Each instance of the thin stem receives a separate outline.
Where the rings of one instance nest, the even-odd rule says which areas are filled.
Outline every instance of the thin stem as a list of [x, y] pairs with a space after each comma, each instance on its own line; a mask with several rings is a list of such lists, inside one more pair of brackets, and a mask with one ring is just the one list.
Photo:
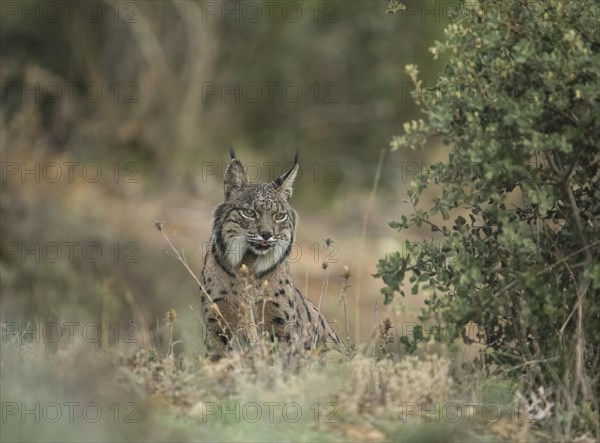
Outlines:
[[356, 332], [355, 336], [358, 337], [358, 332], [360, 321], [360, 310], [359, 303], [361, 295], [361, 288], [364, 252], [366, 240], [366, 235], [369, 217], [371, 212], [377, 191], [381, 175], [381, 172], [386, 151], [386, 149], [381, 149], [378, 164], [376, 170], [370, 195], [368, 200], [367, 207], [364, 215], [361, 233], [359, 253], [359, 263], [358, 268], [361, 272], [358, 274], [357, 285], [357, 296], [355, 313], [355, 328]]
[[344, 310], [345, 324], [347, 337], [348, 349], [351, 349], [352, 345], [351, 342], [349, 322], [346, 299], [346, 291], [350, 286], [348, 282], [350, 274], [348, 270], [344, 276], [344, 280], [341, 287], [341, 299], [343, 303]]
[[[203, 294], [207, 297], [214, 309], [224, 322], [226, 327], [230, 330], [234, 339], [237, 339], [237, 336], [221, 312], [218, 306], [214, 301], [203, 285], [195, 274], [191, 269], [186, 260], [185, 256], [181, 254], [173, 244], [167, 235], [164, 230], [164, 224], [161, 222], [155, 222], [155, 226], [162, 234], [164, 238], [174, 253], [174, 257], [183, 264], [185, 268], [188, 272], [193, 278], [200, 288]], [[207, 325], [203, 322], [204, 326], [207, 327]]]
[[[318, 313], [317, 318], [315, 321], [314, 334], [312, 342], [312, 347], [314, 348], [316, 346], [318, 338], [318, 333], [317, 333], [319, 321], [321, 316], [321, 309], [322, 303], [324, 296], [327, 292], [329, 277], [329, 269], [327, 266], [325, 269], [325, 276], [322, 285], [322, 287], [319, 299], [318, 308], [317, 307]], [[325, 261], [324, 264], [325, 266]]]

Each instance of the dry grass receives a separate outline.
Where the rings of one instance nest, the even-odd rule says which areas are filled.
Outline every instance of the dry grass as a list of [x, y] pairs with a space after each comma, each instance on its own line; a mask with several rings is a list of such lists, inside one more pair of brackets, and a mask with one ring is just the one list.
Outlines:
[[[58, 352], [50, 351], [40, 343], [25, 343], [13, 336], [1, 346], [3, 404], [16, 405], [17, 413], [4, 416], [1, 440], [54, 441], [122, 441], [151, 439], [165, 441], [462, 441], [551, 440], [551, 436], [534, 430], [537, 426], [515, 419], [515, 410], [505, 391], [498, 393], [483, 389], [479, 392], [467, 389], [450, 376], [452, 361], [424, 346], [420, 356], [374, 358], [360, 354], [347, 359], [335, 353], [307, 353], [302, 355], [273, 350], [266, 356], [256, 350], [234, 353], [214, 364], [200, 355], [184, 355], [171, 352], [173, 343], [169, 341], [169, 351], [162, 354], [154, 348], [114, 348], [101, 352], [82, 340], [60, 346]], [[51, 423], [52, 411], [47, 405], [56, 403], [65, 414], [67, 403], [76, 403], [74, 421]], [[94, 423], [82, 416], [80, 408], [91, 403], [99, 405], [104, 417]], [[175, 312], [169, 311], [162, 326], [169, 335], [178, 327]], [[36, 402], [40, 404], [40, 420], [36, 423], [33, 415], [21, 416], [23, 408], [33, 409]], [[385, 324], [377, 341], [385, 343]], [[28, 388], [35, 382], [35, 393]], [[497, 410], [503, 415], [496, 420]], [[530, 406], [531, 400], [521, 399]]]

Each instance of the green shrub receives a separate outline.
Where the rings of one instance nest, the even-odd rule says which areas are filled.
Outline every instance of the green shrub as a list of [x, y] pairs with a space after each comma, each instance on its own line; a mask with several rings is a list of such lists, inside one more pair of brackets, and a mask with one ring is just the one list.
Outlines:
[[[386, 283], [382, 291], [388, 304], [396, 293], [404, 295], [402, 284], [409, 277], [413, 294], [427, 294], [422, 319], [450, 326], [465, 338], [467, 325], [478, 325], [486, 370], [521, 376], [526, 388], [544, 387], [552, 391], [556, 429], [568, 437], [573, 430], [598, 432], [598, 399], [600, 260], [600, 158], [599, 7], [595, 1], [548, 0], [543, 2], [482, 0], [464, 3], [456, 22], [447, 27], [444, 42], [436, 42], [431, 51], [435, 57], [444, 53], [449, 59], [434, 88], [426, 88], [419, 79], [416, 65], [405, 67], [414, 84], [413, 94], [428, 118], [404, 124], [405, 133], [392, 139], [392, 149], [421, 147], [434, 137], [452, 146], [447, 162], [435, 164], [415, 176], [408, 195], [415, 212], [389, 225], [401, 232], [413, 226], [431, 226], [432, 239], [422, 243], [407, 243], [406, 251], [393, 253], [379, 261], [377, 275]], [[425, 189], [441, 191], [426, 209], [419, 201]], [[403, 342], [411, 348], [411, 337], [402, 337]]]

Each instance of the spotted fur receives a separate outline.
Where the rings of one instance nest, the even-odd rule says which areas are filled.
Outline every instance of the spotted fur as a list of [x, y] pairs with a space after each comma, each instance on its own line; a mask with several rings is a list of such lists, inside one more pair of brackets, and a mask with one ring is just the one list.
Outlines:
[[287, 260], [295, 240], [297, 214], [289, 203], [298, 169], [297, 160], [291, 169], [270, 183], [250, 183], [243, 166], [232, 151], [232, 158], [225, 172], [224, 181], [225, 200], [214, 209], [211, 244], [205, 256], [202, 277], [201, 297], [203, 304], [203, 317], [207, 328], [206, 343], [208, 352], [217, 358], [236, 345], [243, 345], [265, 337], [305, 349], [311, 349], [318, 344], [346, 351], [337, 334], [314, 305], [294, 287]]

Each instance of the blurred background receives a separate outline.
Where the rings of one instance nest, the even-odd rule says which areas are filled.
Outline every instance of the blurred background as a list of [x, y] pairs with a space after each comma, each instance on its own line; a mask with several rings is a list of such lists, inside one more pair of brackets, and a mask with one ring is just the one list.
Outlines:
[[[2, 91], [0, 151], [2, 166], [1, 212], [1, 321], [19, 324], [57, 322], [95, 322], [103, 327], [100, 347], [122, 342], [131, 331], [145, 345], [167, 346], [158, 332], [168, 309], [175, 308], [179, 319], [177, 351], [193, 352], [199, 349], [198, 290], [194, 280], [173, 256], [155, 221], [164, 222], [164, 232], [185, 256], [193, 272], [200, 274], [204, 250], [210, 238], [211, 211], [222, 199], [222, 176], [231, 145], [256, 181], [268, 181], [282, 173], [299, 150], [301, 169], [292, 202], [299, 215], [298, 245], [291, 258], [295, 284], [316, 303], [323, 292], [326, 315], [341, 326], [345, 317], [339, 299], [344, 265], [352, 272], [347, 297], [352, 340], [366, 342], [375, 322], [385, 315], [380, 281], [372, 277], [378, 257], [401, 248], [402, 239], [387, 224], [408, 211], [404, 190], [419, 166], [442, 152], [441, 148], [424, 153], [388, 151], [391, 137], [402, 132], [402, 122], [418, 117], [404, 65], [418, 63], [424, 79], [433, 81], [443, 65], [426, 50], [441, 36], [444, 20], [425, 19], [421, 13], [386, 14], [388, 1], [281, 1], [1, 2], [0, 73]], [[416, 296], [398, 316], [414, 320], [420, 301]]]

